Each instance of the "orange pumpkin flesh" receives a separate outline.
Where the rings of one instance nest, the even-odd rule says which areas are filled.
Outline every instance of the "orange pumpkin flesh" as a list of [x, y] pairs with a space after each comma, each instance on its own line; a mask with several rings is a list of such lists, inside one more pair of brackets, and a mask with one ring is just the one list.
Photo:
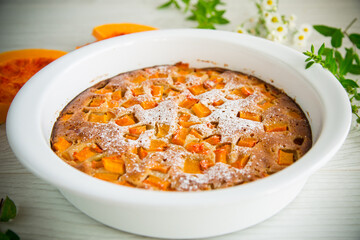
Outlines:
[[54, 60], [66, 54], [66, 52], [57, 50], [41, 49], [25, 49], [21, 50], [16, 50], [0, 53], [0, 124], [4, 123], [6, 119], [7, 112], [13, 99], [22, 86], [36, 73], [41, 69]]
[[133, 33], [147, 31], [153, 30], [157, 30], [158, 29], [150, 26], [132, 23], [113, 23], [111, 24], [106, 24], [98, 26], [94, 28], [92, 34], [98, 41], [117, 36]]

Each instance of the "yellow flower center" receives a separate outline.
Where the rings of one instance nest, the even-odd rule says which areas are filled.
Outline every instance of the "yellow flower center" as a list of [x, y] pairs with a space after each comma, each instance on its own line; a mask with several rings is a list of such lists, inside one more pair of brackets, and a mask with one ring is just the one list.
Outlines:
[[240, 29], [236, 31], [239, 33], [243, 33], [244, 32]]
[[300, 40], [304, 40], [304, 36], [302, 35], [301, 35], [297, 38]]
[[303, 30], [304, 32], [308, 32], [310, 30], [308, 28], [304, 28]]
[[279, 26], [277, 29], [278, 32], [281, 32], [285, 29], [281, 26]]
[[273, 16], [271, 20], [273, 23], [277, 23], [278, 22], [278, 18], [274, 16], [274, 18]]
[[272, 0], [268, 0], [267, 3], [267, 4], [271, 6], [272, 4], [273, 6], [273, 1]]

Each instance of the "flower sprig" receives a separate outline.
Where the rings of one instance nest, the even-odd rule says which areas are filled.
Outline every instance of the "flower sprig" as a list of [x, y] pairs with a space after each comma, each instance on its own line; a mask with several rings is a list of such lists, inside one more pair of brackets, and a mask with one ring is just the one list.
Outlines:
[[237, 27], [236, 31], [239, 33], [247, 33], [264, 38], [277, 42], [293, 45], [297, 47], [301, 47], [306, 45], [306, 42], [309, 37], [311, 33], [311, 27], [306, 24], [301, 25], [300, 27], [296, 27], [295, 21], [296, 19], [295, 15], [285, 16], [287, 15], [281, 15], [278, 11], [278, 0], [256, 0], [255, 5], [257, 9], [257, 15], [245, 21]]
[[[355, 33], [349, 34], [347, 31], [356, 20], [355, 18], [344, 30], [323, 25], [315, 25], [313, 26], [316, 31], [324, 36], [331, 38], [331, 44], [332, 48], [327, 48], [324, 43], [316, 52], [314, 47], [312, 44], [310, 51], [303, 52], [308, 58], [304, 61], [307, 62], [305, 68], [308, 69], [316, 63], [319, 64], [324, 68], [330, 71], [338, 80], [342, 85], [348, 94], [352, 109], [352, 113], [356, 116], [357, 123], [360, 123], [360, 118], [359, 114], [360, 106], [359, 102], [360, 98], [359, 86], [357, 80], [350, 78], [355, 75], [360, 75], [360, 61], [359, 56], [356, 51], [360, 48], [360, 34]], [[349, 39], [352, 44], [352, 47], [341, 49], [339, 49], [342, 45], [345, 36]], [[341, 50], [345, 51], [345, 56], [341, 55]]]
[[[17, 211], [16, 205], [14, 203], [7, 195], [5, 199], [1, 198], [0, 201], [0, 222], [7, 222], [11, 220], [16, 217]], [[0, 239], [3, 240], [20, 240], [19, 236], [14, 232], [12, 230], [8, 229], [7, 231], [3, 233], [4, 232], [0, 231]]]
[[197, 21], [198, 23], [197, 29], [198, 28], [215, 29], [215, 24], [226, 24], [230, 21], [224, 17], [226, 10], [219, 10], [216, 8], [220, 5], [226, 5], [220, 0], [197, 0], [195, 4], [190, 0], [181, 0], [181, 2], [178, 0], [170, 0], [163, 4], [158, 7], [160, 9], [167, 8], [174, 5], [176, 9], [182, 10], [186, 14], [190, 9], [191, 15], [187, 17], [188, 20]]

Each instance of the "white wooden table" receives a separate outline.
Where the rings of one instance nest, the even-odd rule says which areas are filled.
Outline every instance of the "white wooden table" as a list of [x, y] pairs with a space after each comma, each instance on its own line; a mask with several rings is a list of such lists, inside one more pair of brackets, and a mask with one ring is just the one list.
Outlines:
[[[94, 26], [115, 22], [135, 22], [154, 26], [162, 29], [192, 27], [196, 26], [194, 22], [186, 21], [181, 13], [173, 9], [159, 11], [155, 8], [166, 0], [136, 0], [132, 1], [122, 0], [62, 0], [56, 1], [36, 0], [0, 0], [0, 52], [16, 49], [31, 48], [45, 48], [72, 51], [76, 47], [92, 41], [91, 31]], [[248, 229], [212, 239], [360, 239], [360, 128], [353, 127], [350, 132], [344, 145], [332, 160], [324, 167], [311, 177], [298, 197], [280, 213], [266, 221]], [[23, 167], [14, 156], [7, 141], [4, 123], [0, 128], [0, 196], [9, 195], [16, 203], [19, 208], [18, 216], [10, 223], [0, 225], [2, 232], [9, 228], [20, 235], [23, 239], [148, 239], [107, 227], [83, 214], [64, 199], [57, 189], [36, 177]], [[359, 20], [351, 29], [352, 31], [360, 33], [360, 0], [305, 0], [301, 1], [291, 0], [280, 0], [280, 12], [287, 14], [294, 13], [298, 18], [297, 23], [322, 24], [343, 28], [356, 16]], [[238, 23], [255, 14], [256, 10], [251, 0], [228, 0], [226, 6], [228, 10], [226, 15], [232, 23], [218, 28], [225, 30], [233, 30]], [[313, 33], [311, 41], [319, 46], [323, 39], [319, 34]]]

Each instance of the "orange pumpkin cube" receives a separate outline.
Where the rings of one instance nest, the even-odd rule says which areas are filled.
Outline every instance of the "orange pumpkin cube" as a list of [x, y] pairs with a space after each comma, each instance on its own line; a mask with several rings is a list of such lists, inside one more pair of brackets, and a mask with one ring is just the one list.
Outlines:
[[153, 96], [161, 99], [164, 92], [164, 86], [162, 86], [152, 85], [151, 88], [151, 93]]
[[62, 115], [60, 118], [61, 121], [66, 121], [70, 119], [73, 115], [73, 113], [69, 113]]
[[146, 126], [144, 125], [140, 125], [142, 126], [137, 126], [129, 128], [129, 134], [137, 136], [141, 135], [142, 133], [146, 131]]
[[295, 156], [294, 151], [289, 151], [281, 149], [279, 149], [278, 154], [278, 164], [283, 165], [291, 165], [294, 161], [295, 160], [294, 158]]
[[239, 117], [245, 119], [255, 121], [261, 122], [262, 118], [261, 119], [261, 115], [251, 112], [244, 111], [240, 111], [239, 113]]
[[240, 169], [244, 168], [248, 162], [250, 157], [249, 155], [240, 155], [237, 160], [238, 161], [236, 161], [230, 165], [233, 167]]
[[150, 109], [156, 107], [158, 104], [154, 101], [142, 101], [140, 104], [144, 110]]
[[105, 101], [105, 99], [99, 98], [93, 98], [89, 105], [91, 107], [98, 107], [102, 105]]
[[258, 141], [258, 139], [254, 138], [240, 138], [237, 144], [238, 146], [245, 147], [254, 147], [255, 145]]
[[107, 101], [107, 104], [109, 108], [115, 108], [119, 107], [119, 102], [118, 101], [110, 100], [111, 101]]
[[117, 101], [118, 101], [122, 99], [122, 94], [121, 90], [119, 90], [115, 91], [113, 94], [112, 92], [111, 99]]
[[193, 153], [197, 153], [204, 154], [206, 153], [208, 149], [206, 147], [205, 149], [204, 143], [203, 143], [192, 142], [188, 143], [185, 147], [186, 150]]
[[179, 121], [184, 121], [185, 122], [189, 120], [191, 116], [190, 114], [185, 113], [181, 113], [179, 117]]
[[173, 81], [175, 85], [179, 84], [187, 82], [186, 81], [186, 77], [184, 76], [176, 76], [178, 77], [173, 77]]
[[219, 135], [214, 135], [212, 136], [211, 136], [205, 139], [204, 141], [205, 141], [212, 145], [215, 145], [219, 144], [221, 140], [221, 136]]
[[128, 100], [122, 104], [123, 107], [128, 108], [137, 104], [139, 104], [139, 101], [135, 99], [132, 99], [134, 98]]
[[224, 102], [224, 101], [220, 99], [221, 100], [218, 100], [212, 103], [212, 105], [216, 107], [217, 106], [219, 106], [223, 104]]
[[59, 137], [57, 142], [53, 144], [53, 148], [57, 151], [62, 152], [69, 148], [72, 144], [73, 143], [68, 142], [65, 138], [61, 137]]
[[170, 184], [170, 182], [163, 180], [158, 177], [151, 175], [150, 175], [142, 182], [145, 184], [151, 185], [153, 187], [157, 188], [161, 190], [167, 190], [169, 188]]
[[170, 126], [165, 124], [156, 124], [156, 128], [157, 132], [156, 133], [156, 137], [161, 138], [167, 135], [170, 128]]
[[164, 151], [167, 147], [168, 146], [167, 143], [161, 140], [155, 140], [157, 139], [153, 140], [155, 139], [151, 140], [149, 149], [147, 150], [152, 151]]
[[288, 127], [286, 123], [276, 123], [272, 124], [264, 125], [264, 128], [266, 132], [280, 132], [287, 131], [288, 129]]
[[93, 122], [105, 123], [110, 122], [108, 121], [114, 117], [114, 115], [113, 114], [109, 112], [105, 113], [100, 113], [92, 112], [94, 113], [90, 113], [88, 117], [88, 121]]
[[196, 160], [193, 160], [188, 158], [188, 159], [185, 160], [184, 165], [183, 171], [186, 173], [188, 173], [197, 174], [202, 173], [200, 166], [200, 162]]
[[144, 76], [140, 74], [138, 75], [132, 79], [132, 82], [135, 83], [141, 83], [147, 80], [148, 79]]
[[185, 128], [188, 128], [192, 126], [193, 125], [198, 124], [198, 122], [188, 122], [180, 121], [179, 124], [180, 125]]
[[188, 98], [184, 99], [179, 105], [181, 107], [189, 109], [195, 104], [199, 101], [198, 99]]
[[274, 104], [272, 103], [271, 102], [267, 100], [262, 100], [264, 101], [259, 101], [261, 102], [257, 103], [257, 106], [264, 110], [268, 109], [269, 108]]
[[120, 118], [115, 120], [115, 123], [120, 126], [125, 126], [132, 125], [136, 123], [133, 115], [127, 114], [129, 115], [125, 115], [121, 117]]
[[188, 129], [187, 128], [179, 127], [173, 136], [171, 140], [171, 143], [183, 146], [185, 142], [186, 137], [188, 133]]
[[114, 173], [123, 174], [125, 173], [125, 163], [122, 156], [118, 155], [115, 156], [105, 157], [102, 158], [102, 162], [106, 170]]
[[82, 162], [91, 157], [95, 155], [97, 153], [95, 152], [89, 147], [84, 147], [83, 149], [78, 152], [74, 152], [73, 154], [73, 158], [78, 161]]
[[148, 153], [144, 148], [140, 147], [138, 150], [138, 154], [140, 159], [144, 159], [148, 154]]
[[145, 92], [143, 88], [144, 87], [139, 87], [137, 88], [131, 89], [132, 92], [134, 96], [137, 96], [145, 94]]
[[191, 129], [189, 133], [190, 134], [191, 134], [196, 137], [198, 138], [202, 138], [202, 136], [197, 130], [193, 129]]
[[95, 93], [98, 94], [104, 94], [112, 92], [113, 91], [109, 88], [103, 88], [96, 90]]
[[240, 88], [240, 89], [242, 96], [246, 97], [251, 95], [255, 92], [254, 91], [252, 88], [245, 86], [243, 87]]
[[170, 167], [171, 166], [166, 166], [156, 161], [150, 161], [148, 165], [149, 169], [151, 170], [160, 172], [165, 174], [169, 171]]
[[211, 160], [207, 159], [204, 159], [200, 161], [200, 169], [203, 171], [207, 170], [211, 167], [215, 165], [214, 164]]
[[199, 95], [207, 91], [204, 87], [203, 85], [195, 85], [188, 88], [188, 90], [194, 95]]
[[199, 103], [194, 104], [192, 108], [190, 109], [194, 112], [196, 116], [201, 117], [199, 118], [205, 117], [211, 114], [211, 110], [209, 109], [204, 105], [201, 102]]
[[215, 161], [218, 162], [227, 163], [227, 153], [228, 153], [226, 149], [222, 148], [218, 148], [220, 149], [217, 149], [214, 151], [215, 155]]
[[102, 161], [91, 161], [91, 167], [94, 169], [98, 169], [104, 167]]
[[128, 139], [135, 140], [137, 140], [139, 136], [135, 136], [127, 134], [125, 134], [124, 137]]
[[115, 173], [95, 173], [94, 176], [96, 178], [107, 181], [112, 182], [117, 181], [120, 175]]
[[223, 82], [218, 83], [215, 88], [218, 89], [223, 89], [224, 88], [226, 84], [222, 81]]
[[168, 96], [175, 96], [179, 94], [180, 94], [180, 92], [174, 89], [170, 88], [169, 87], [166, 91], [165, 89], [165, 94]]

